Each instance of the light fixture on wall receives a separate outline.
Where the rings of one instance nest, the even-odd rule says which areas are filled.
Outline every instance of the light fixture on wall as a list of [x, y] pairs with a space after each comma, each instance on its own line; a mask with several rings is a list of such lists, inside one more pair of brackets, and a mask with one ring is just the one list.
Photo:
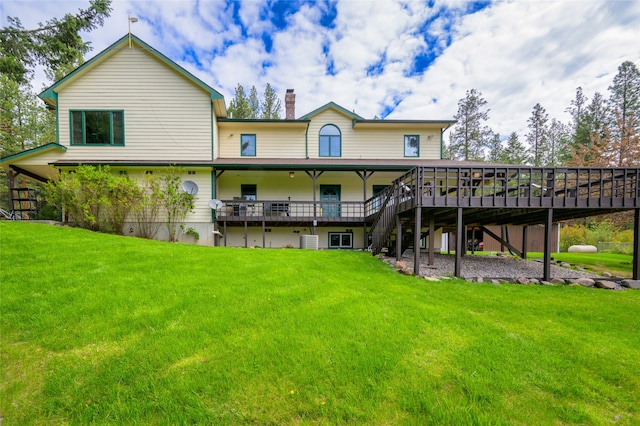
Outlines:
[[295, 172], [294, 171], [290, 171], [289, 173], [289, 177], [292, 178], [296, 177], [295, 176]]

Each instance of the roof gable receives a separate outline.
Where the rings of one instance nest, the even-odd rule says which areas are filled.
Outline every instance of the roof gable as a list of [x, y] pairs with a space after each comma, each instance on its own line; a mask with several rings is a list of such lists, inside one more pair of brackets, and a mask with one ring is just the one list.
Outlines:
[[64, 77], [53, 84], [38, 95], [42, 99], [47, 103], [54, 106], [57, 104], [57, 94], [59, 90], [109, 58], [118, 50], [129, 45], [132, 45], [142, 49], [159, 61], [175, 71], [209, 94], [216, 107], [217, 115], [222, 117], [226, 116], [226, 108], [223, 95], [208, 85], [185, 69], [133, 34], [127, 34], [89, 60]]
[[363, 120], [363, 118], [355, 113], [349, 111], [343, 107], [333, 102], [330, 102], [317, 109], [299, 118], [299, 120], [305, 120], [309, 119], [314, 116], [329, 109], [335, 110], [353, 120]]

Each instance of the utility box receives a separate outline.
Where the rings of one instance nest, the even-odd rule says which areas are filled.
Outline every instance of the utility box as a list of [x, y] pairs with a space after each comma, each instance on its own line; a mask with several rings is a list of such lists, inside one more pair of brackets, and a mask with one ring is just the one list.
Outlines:
[[318, 235], [301, 235], [300, 240], [300, 248], [303, 249], [309, 249], [318, 250]]

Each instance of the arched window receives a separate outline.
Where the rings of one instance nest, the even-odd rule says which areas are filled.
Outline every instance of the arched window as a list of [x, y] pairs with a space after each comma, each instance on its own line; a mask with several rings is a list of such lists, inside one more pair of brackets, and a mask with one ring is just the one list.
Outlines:
[[329, 124], [322, 127], [319, 133], [319, 156], [324, 157], [341, 157], [341, 134], [339, 128], [334, 125]]

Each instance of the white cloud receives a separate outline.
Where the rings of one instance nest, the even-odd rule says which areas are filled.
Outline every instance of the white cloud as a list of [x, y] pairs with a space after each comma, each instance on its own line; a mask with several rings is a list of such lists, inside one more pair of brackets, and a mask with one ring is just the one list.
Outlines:
[[[267, 18], [273, 11], [265, 1], [230, 2], [207, 0], [196, 1], [160, 0], [148, 1], [114, 0], [112, 15], [103, 26], [87, 34], [97, 53], [127, 33], [127, 15], [137, 16], [141, 20], [132, 26], [133, 32], [222, 93], [230, 100], [239, 82], [248, 90], [254, 84], [260, 92], [269, 81], [283, 99], [285, 88], [296, 88], [298, 115], [311, 111], [331, 100], [366, 117], [380, 116], [386, 108], [397, 106], [388, 118], [427, 119], [450, 119], [457, 111], [457, 103], [472, 87], [482, 92], [491, 110], [489, 125], [504, 137], [513, 131], [526, 134], [526, 122], [535, 103], [540, 103], [551, 116], [567, 121], [565, 110], [579, 85], [590, 98], [596, 90], [608, 97], [607, 89], [621, 62], [631, 60], [640, 65], [640, 28], [640, 3], [633, 1], [499, 1], [472, 15], [465, 13], [470, 4], [463, 0], [439, 2], [432, 9], [422, 2], [388, 2], [339, 0], [333, 29], [321, 25], [322, 16], [332, 4], [304, 4], [287, 18], [287, 27], [278, 31]], [[68, 1], [2, 0], [2, 15], [20, 16], [26, 28], [87, 6], [87, 1]], [[425, 71], [415, 74], [411, 73], [417, 55], [435, 49], [443, 52]], [[272, 51], [267, 53], [261, 36], [269, 33], [273, 44]], [[185, 50], [193, 50], [201, 66], [184, 54]], [[369, 76], [366, 71], [373, 65], [380, 67]], [[332, 65], [333, 75], [326, 73]]]

